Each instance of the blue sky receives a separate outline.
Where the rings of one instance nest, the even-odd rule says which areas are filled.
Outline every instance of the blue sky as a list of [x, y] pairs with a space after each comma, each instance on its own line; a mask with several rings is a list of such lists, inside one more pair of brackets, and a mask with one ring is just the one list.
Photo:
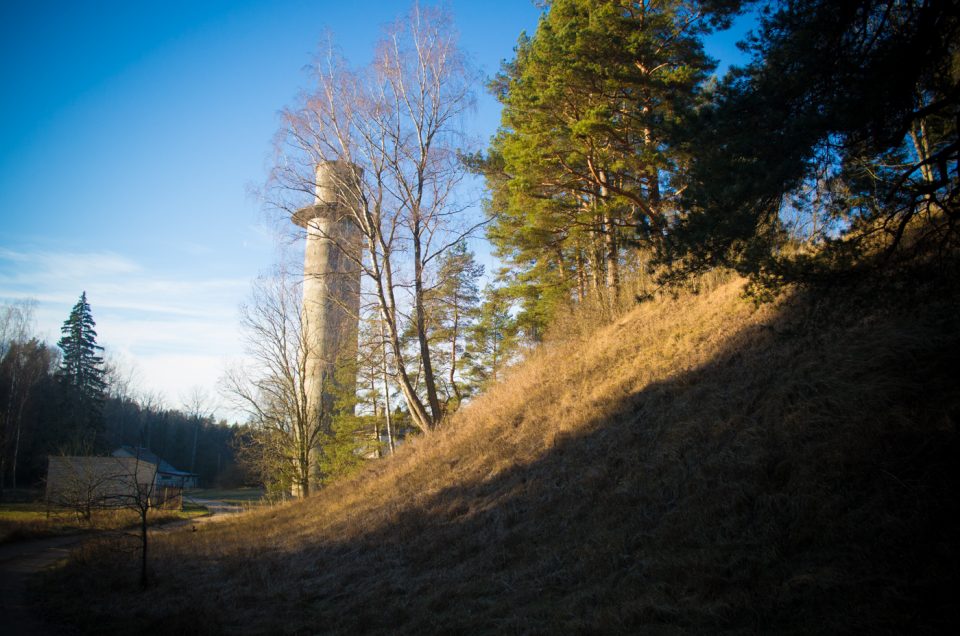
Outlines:
[[[308, 82], [303, 69], [327, 30], [354, 65], [366, 62], [383, 26], [408, 10], [409, 1], [378, 1], [359, 4], [325, 0], [167, 1], [158, 3], [101, 1], [43, 2], [0, 2], [0, 233], [0, 302], [23, 298], [36, 299], [35, 331], [53, 344], [59, 338], [59, 328], [82, 291], [86, 290], [106, 353], [135, 368], [140, 390], [162, 393], [172, 408], [195, 386], [215, 395], [217, 379], [228, 361], [242, 356], [236, 310], [248, 293], [252, 279], [275, 261], [275, 226], [253, 193], [267, 175], [279, 113]], [[461, 44], [481, 70], [491, 75], [511, 52], [521, 30], [533, 31], [540, 11], [528, 0], [456, 0], [449, 3], [461, 34]], [[472, 127], [484, 140], [495, 131], [498, 119], [497, 103], [483, 93]], [[729, 34], [711, 41], [714, 56], [736, 59]]]

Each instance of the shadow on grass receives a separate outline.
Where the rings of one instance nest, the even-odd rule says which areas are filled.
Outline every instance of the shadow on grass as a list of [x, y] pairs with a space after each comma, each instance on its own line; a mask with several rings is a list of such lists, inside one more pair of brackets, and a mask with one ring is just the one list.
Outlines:
[[[155, 600], [146, 608], [121, 573], [102, 581], [92, 563], [104, 553], [82, 555], [46, 588], [53, 600], [74, 599], [60, 611], [105, 633], [160, 633], [177, 624], [195, 633], [731, 633], [940, 633], [960, 623], [951, 595], [958, 573], [958, 419], [960, 388], [954, 380], [960, 340], [955, 288], [938, 300], [927, 290], [880, 290], [873, 296], [838, 290], [817, 302], [796, 299], [771, 323], [741, 330], [711, 362], [624, 397], [578, 434], [559, 435], [539, 460], [488, 476], [458, 474], [458, 457], [447, 460], [456, 485], [381, 512], [375, 524], [367, 517], [340, 523], [370, 523], [340, 541], [326, 529], [304, 537], [296, 551], [255, 543], [213, 556], [184, 549], [181, 563], [170, 556], [157, 564]], [[491, 438], [489, 453], [511, 453]]]

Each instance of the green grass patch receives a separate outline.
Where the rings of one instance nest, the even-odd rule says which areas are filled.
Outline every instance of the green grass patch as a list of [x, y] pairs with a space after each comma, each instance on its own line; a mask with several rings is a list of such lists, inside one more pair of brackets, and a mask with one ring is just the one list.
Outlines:
[[[80, 519], [73, 510], [57, 508], [48, 509], [45, 503], [41, 501], [34, 502], [0, 503], [0, 544], [25, 540], [46, 538], [93, 531], [117, 530], [136, 527], [139, 522], [139, 515], [134, 510], [96, 510], [89, 521]], [[169, 510], [152, 510], [147, 518], [150, 525], [156, 525], [204, 516], [210, 513], [204, 506], [185, 501], [183, 511]]]
[[228, 504], [237, 505], [257, 505], [262, 503], [265, 495], [265, 490], [258, 488], [240, 488], [236, 489], [202, 489], [192, 490], [185, 493], [185, 498], [193, 498], [220, 501]]
[[28, 503], [0, 503], [0, 518], [19, 521], [38, 520], [46, 517], [47, 508], [43, 502], [32, 502]]
[[53, 509], [48, 512], [44, 502], [15, 503], [3, 502], [0, 506], [0, 543], [26, 539], [43, 538], [79, 532], [88, 529], [81, 526], [72, 511], [59, 510]]
[[192, 518], [209, 514], [209, 510], [204, 506], [191, 501], [184, 500], [183, 505], [183, 509], [180, 513], [186, 518]]

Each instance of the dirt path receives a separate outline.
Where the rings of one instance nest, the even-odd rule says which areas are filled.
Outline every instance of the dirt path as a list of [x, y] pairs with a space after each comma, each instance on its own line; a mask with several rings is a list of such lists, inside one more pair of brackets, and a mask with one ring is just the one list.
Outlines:
[[229, 504], [221, 501], [197, 498], [187, 495], [184, 499], [207, 508], [211, 513], [211, 517], [203, 517], [203, 519], [213, 520], [217, 518], [222, 519], [232, 514], [241, 513], [246, 509], [243, 506], [234, 504]]
[[33, 541], [28, 541], [0, 546], [0, 614], [3, 624], [3, 633], [7, 636], [57, 634], [69, 634], [74, 633], [60, 626], [54, 628], [44, 623], [30, 612], [27, 603], [27, 590], [33, 578], [40, 572], [68, 556], [71, 549], [90, 537], [86, 535], [73, 535]]
[[[45, 623], [31, 612], [27, 602], [27, 590], [37, 575], [69, 556], [70, 551], [86, 540], [93, 538], [96, 534], [86, 533], [39, 540], [16, 542], [0, 546], [0, 632], [5, 636], [17, 636], [70, 635], [79, 633], [61, 625], [53, 626]], [[151, 529], [151, 533], [158, 531], [170, 531], [178, 527], [216, 521], [243, 511], [242, 506], [234, 506], [217, 501], [189, 498], [193, 501], [208, 508], [212, 515], [170, 523]]]

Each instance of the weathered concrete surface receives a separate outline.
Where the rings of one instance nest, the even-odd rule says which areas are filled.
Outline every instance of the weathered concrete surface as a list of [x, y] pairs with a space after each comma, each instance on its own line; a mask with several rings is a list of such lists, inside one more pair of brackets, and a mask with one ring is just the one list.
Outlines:
[[361, 234], [352, 216], [362, 206], [360, 194], [361, 174], [359, 168], [347, 162], [331, 161], [319, 163], [316, 170], [315, 204], [297, 212], [292, 220], [307, 230], [304, 266], [303, 299], [303, 325], [306, 348], [305, 396], [310, 417], [326, 425], [333, 413], [338, 395], [349, 395], [357, 390], [354, 366], [356, 360], [360, 302], [360, 282]]

